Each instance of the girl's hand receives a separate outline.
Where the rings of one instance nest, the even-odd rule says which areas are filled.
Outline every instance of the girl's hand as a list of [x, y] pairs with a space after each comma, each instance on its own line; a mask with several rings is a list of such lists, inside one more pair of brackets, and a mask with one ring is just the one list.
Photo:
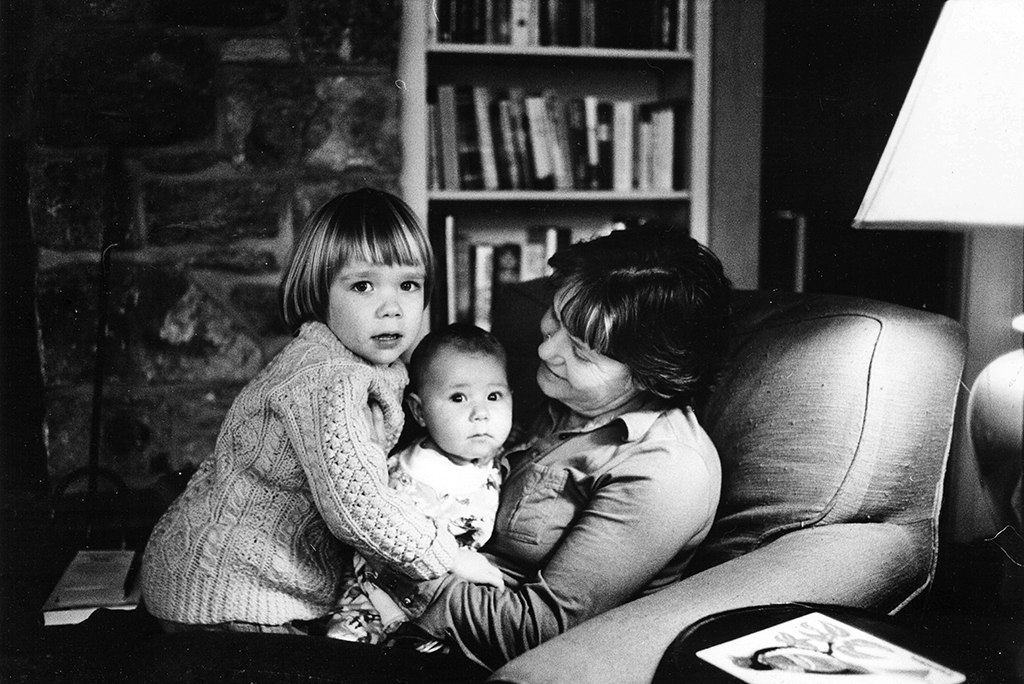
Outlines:
[[464, 580], [478, 584], [490, 585], [502, 590], [504, 589], [504, 581], [501, 571], [495, 566], [483, 555], [466, 547], [461, 547], [456, 553], [451, 572]]
[[370, 437], [372, 441], [383, 448], [386, 448], [387, 441], [387, 429], [385, 420], [383, 410], [379, 402], [372, 398], [368, 402], [364, 412], [367, 423], [370, 428]]

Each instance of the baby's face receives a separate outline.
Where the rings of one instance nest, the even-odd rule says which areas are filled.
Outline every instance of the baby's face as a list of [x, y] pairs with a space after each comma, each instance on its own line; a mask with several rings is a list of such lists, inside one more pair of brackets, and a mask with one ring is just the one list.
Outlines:
[[504, 368], [499, 360], [489, 355], [442, 350], [433, 360], [424, 378], [423, 385], [413, 399], [414, 404], [418, 402], [420, 410], [414, 412], [420, 422], [426, 426], [432, 440], [456, 462], [489, 462], [501, 448], [510, 431], [512, 422], [512, 406], [511, 393]]

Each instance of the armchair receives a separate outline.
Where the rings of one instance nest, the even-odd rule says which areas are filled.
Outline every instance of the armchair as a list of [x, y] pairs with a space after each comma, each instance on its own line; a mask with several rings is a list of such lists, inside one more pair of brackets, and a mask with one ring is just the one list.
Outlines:
[[[734, 302], [734, 330], [728, 364], [708, 404], [700, 409], [701, 421], [718, 447], [723, 463], [723, 494], [716, 522], [684, 581], [601, 615], [517, 658], [493, 674], [490, 681], [506, 683], [645, 683], [651, 680], [663, 652], [681, 629], [712, 613], [745, 606], [789, 602], [835, 603], [895, 613], [926, 589], [933, 578], [937, 559], [939, 506], [965, 349], [965, 336], [959, 325], [946, 317], [871, 300], [836, 296], [737, 291]], [[519, 406], [535, 399], [529, 382], [536, 366], [537, 324], [550, 296], [537, 282], [507, 288], [496, 299], [495, 332], [510, 349], [510, 373]]]

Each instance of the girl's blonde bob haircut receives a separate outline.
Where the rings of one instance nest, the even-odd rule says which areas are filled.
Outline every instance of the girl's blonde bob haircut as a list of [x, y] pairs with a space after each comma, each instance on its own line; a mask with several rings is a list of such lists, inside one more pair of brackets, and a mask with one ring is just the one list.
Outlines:
[[341, 268], [352, 259], [390, 266], [423, 266], [425, 272], [424, 291], [424, 308], [429, 303], [434, 277], [434, 257], [429, 240], [413, 211], [403, 200], [387, 192], [364, 188], [340, 195], [326, 202], [307, 219], [281, 283], [281, 311], [285, 322], [294, 333], [307, 321], [326, 322], [330, 287]]

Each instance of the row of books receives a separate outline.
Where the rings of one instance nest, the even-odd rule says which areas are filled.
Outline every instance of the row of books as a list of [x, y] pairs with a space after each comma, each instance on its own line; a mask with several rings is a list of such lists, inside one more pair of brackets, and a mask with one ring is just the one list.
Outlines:
[[435, 190], [568, 190], [663, 191], [688, 189], [690, 168], [691, 108], [688, 99], [649, 103], [604, 100], [591, 96], [567, 99], [553, 92], [529, 93], [526, 89], [444, 84], [428, 89], [428, 186]]
[[523, 232], [523, 242], [485, 243], [471, 240], [468, 233], [457, 231], [454, 215], [439, 215], [431, 217], [429, 229], [431, 241], [437, 255], [438, 263], [443, 265], [444, 275], [437, 284], [431, 307], [431, 321], [434, 328], [453, 322], [471, 322], [486, 330], [490, 330], [493, 295], [496, 289], [508, 284], [540, 278], [549, 274], [547, 261], [555, 252], [571, 243], [572, 235], [570, 228], [562, 226], [531, 226]]
[[620, 48], [675, 51], [688, 46], [689, 0], [631, 0], [625, 3], [614, 0], [436, 0], [429, 27], [438, 43], [506, 44], [516, 46], [570, 46]]

